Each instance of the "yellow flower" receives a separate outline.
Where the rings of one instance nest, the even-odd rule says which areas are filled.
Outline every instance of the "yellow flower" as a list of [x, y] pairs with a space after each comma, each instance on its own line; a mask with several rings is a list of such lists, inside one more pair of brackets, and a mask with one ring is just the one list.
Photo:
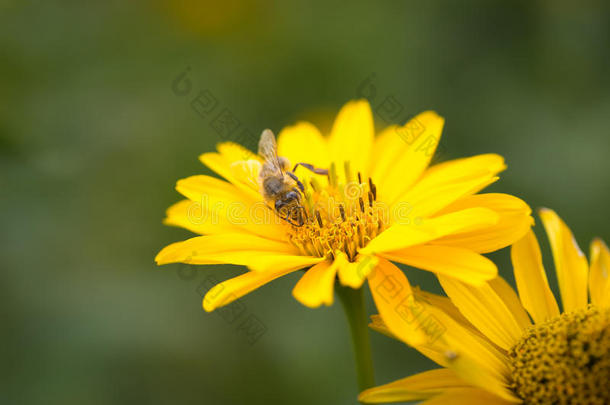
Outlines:
[[[425, 404], [504, 404], [513, 403], [536, 404], [610, 404], [610, 286], [610, 250], [599, 238], [591, 243], [590, 265], [563, 221], [552, 210], [544, 209], [539, 212], [550, 240], [563, 308], [561, 313], [548, 284], [537, 239], [532, 231], [512, 246], [511, 253], [518, 294], [500, 277], [476, 288], [442, 275], [438, 277], [449, 298], [415, 291], [406, 311], [412, 318], [398, 318], [389, 303], [380, 309], [381, 318], [375, 316], [371, 327], [400, 339], [410, 329], [422, 328], [428, 332], [428, 340], [415, 348], [443, 367], [422, 373], [362, 392], [359, 399], [367, 403], [382, 403], [403, 401], [426, 400]], [[411, 290], [405, 278], [397, 278], [397, 290]], [[393, 277], [398, 277], [400, 272], [394, 270]]]
[[293, 172], [303, 184], [302, 203], [306, 222], [300, 227], [280, 218], [262, 197], [258, 177], [262, 162], [260, 157], [234, 143], [220, 143], [216, 153], [204, 153], [199, 160], [226, 180], [200, 174], [178, 181], [176, 189], [187, 198], [168, 208], [165, 223], [185, 228], [202, 235], [167, 246], [156, 257], [157, 263], [224, 264], [246, 265], [250, 271], [213, 287], [203, 300], [204, 310], [210, 311], [227, 304], [277, 278], [300, 269], [307, 269], [293, 290], [294, 297], [309, 308], [332, 304], [335, 277], [345, 286], [358, 289], [377, 266], [391, 260], [458, 279], [471, 284], [479, 284], [496, 276], [497, 268], [490, 260], [481, 255], [507, 246], [521, 238], [533, 224], [529, 207], [520, 199], [506, 194], [475, 194], [498, 179], [497, 174], [506, 168], [502, 156], [488, 154], [454, 160], [428, 167], [441, 135], [444, 120], [434, 112], [423, 112], [403, 126], [391, 126], [375, 137], [372, 113], [367, 101], [353, 101], [346, 104], [338, 114], [329, 137], [323, 137], [315, 126], [304, 121], [283, 129], [278, 138], [278, 155], [294, 164], [304, 163], [329, 171], [328, 175], [316, 174], [301, 165]]

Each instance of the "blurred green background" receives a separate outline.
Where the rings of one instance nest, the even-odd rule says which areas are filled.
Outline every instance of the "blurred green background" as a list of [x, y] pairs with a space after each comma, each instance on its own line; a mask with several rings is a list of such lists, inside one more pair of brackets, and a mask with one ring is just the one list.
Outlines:
[[[240, 130], [278, 129], [304, 117], [327, 129], [338, 108], [349, 99], [368, 95], [375, 110], [390, 96], [404, 107], [402, 118], [432, 108], [447, 119], [439, 160], [494, 151], [505, 155], [509, 168], [492, 190], [513, 193], [526, 199], [533, 207], [551, 206], [569, 223], [584, 250], [595, 234], [609, 240], [610, 162], [610, 11], [607, 1], [576, 4], [549, 2], [355, 2], [321, 1], [265, 2], [260, 1], [38, 2], [0, 1], [0, 215], [2, 222], [0, 261], [1, 365], [0, 402], [10, 404], [281, 404], [355, 404], [356, 385], [350, 342], [340, 305], [311, 311], [301, 306], [289, 294], [299, 275], [285, 277], [243, 298], [246, 311], [265, 325], [266, 333], [253, 344], [219, 313], [204, 314], [198, 289], [211, 276], [221, 281], [242, 271], [236, 267], [190, 269], [176, 265], [157, 268], [152, 259], [163, 245], [189, 237], [188, 232], [161, 225], [165, 208], [180, 198], [173, 189], [176, 179], [207, 171], [196, 158], [222, 138], [212, 125], [215, 115], [226, 107], [240, 123]], [[382, 336], [372, 335], [378, 383], [390, 381], [433, 366], [415, 352]], [[218, 101], [216, 112], [202, 118], [189, 104], [204, 89]], [[192, 91], [183, 97], [172, 92], [172, 81], [187, 68]], [[412, 283], [437, 290], [435, 282], [421, 271], [410, 271]], [[511, 273], [506, 251], [494, 255], [508, 279]], [[376, 113], [377, 125], [384, 126], [384, 117]]]

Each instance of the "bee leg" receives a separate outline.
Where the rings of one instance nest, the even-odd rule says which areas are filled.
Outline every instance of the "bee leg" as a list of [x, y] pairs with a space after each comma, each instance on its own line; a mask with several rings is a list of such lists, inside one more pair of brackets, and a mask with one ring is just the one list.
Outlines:
[[296, 222], [291, 219], [286, 219], [287, 223], [288, 222], [292, 225], [298, 227], [300, 227], [304, 224], [297, 222]]
[[295, 174], [289, 171], [287, 171], [286, 174], [287, 174], [296, 182], [298, 187], [301, 192], [304, 192], [304, 186], [302, 183]]
[[312, 165], [307, 163], [304, 163], [300, 162], [295, 165], [292, 171], [294, 172], [299, 165], [304, 167], [316, 174], [322, 175], [326, 175], [328, 174], [328, 170], [326, 169], [316, 168]]
[[296, 215], [287, 215], [286, 219], [287, 223], [288, 221], [291, 225], [299, 227], [303, 226], [305, 221], [304, 220], [303, 216], [304, 210], [302, 207], [299, 207], [297, 212], [296, 210]]

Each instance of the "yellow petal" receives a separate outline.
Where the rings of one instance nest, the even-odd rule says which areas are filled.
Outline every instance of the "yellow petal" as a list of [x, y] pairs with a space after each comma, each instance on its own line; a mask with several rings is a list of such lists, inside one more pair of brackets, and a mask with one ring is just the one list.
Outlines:
[[450, 234], [484, 228], [493, 225], [498, 221], [499, 215], [493, 211], [485, 208], [471, 208], [464, 210], [450, 213], [439, 217], [422, 219], [421, 222], [415, 221], [407, 223], [396, 223], [375, 238], [363, 249], [360, 252], [364, 254], [372, 254], [378, 252], [385, 252], [398, 250], [403, 248], [428, 242]]
[[298, 163], [309, 163], [316, 167], [327, 169], [330, 163], [329, 161], [327, 141], [315, 126], [307, 122], [299, 122], [292, 126], [285, 127], [280, 133], [278, 137], [278, 155], [289, 159], [292, 167]]
[[248, 202], [252, 200], [250, 194], [246, 194], [230, 183], [217, 178], [205, 175], [195, 175], [179, 180], [176, 184], [176, 190], [183, 195], [193, 201], [199, 201], [205, 196], [215, 196], [220, 199], [220, 198], [238, 201], [240, 200]]
[[511, 245], [523, 237], [533, 224], [530, 207], [521, 199], [507, 194], [489, 193], [468, 196], [460, 199], [441, 211], [440, 214], [473, 207], [484, 207], [495, 211], [499, 216], [499, 220], [495, 225], [475, 231], [454, 234], [441, 238], [433, 243], [470, 249], [480, 253], [489, 253]]
[[588, 293], [587, 289], [588, 275], [588, 268], [587, 259], [580, 249], [572, 233], [568, 227], [555, 212], [549, 209], [541, 209], [539, 213], [549, 238], [554, 260], [563, 306], [564, 312], [585, 308], [588, 303]]
[[522, 325], [494, 289], [487, 283], [479, 287], [474, 287], [445, 276], [439, 274], [438, 278], [444, 290], [465, 317], [487, 337], [501, 348], [508, 350], [520, 339], [523, 333]]
[[445, 402], [453, 404], [490, 404], [499, 403], [503, 404], [507, 403], [519, 403], [521, 402], [512, 392], [508, 387], [507, 377], [508, 372], [507, 368], [502, 377], [489, 372], [472, 354], [468, 354], [465, 350], [463, 355], [459, 355], [451, 362], [449, 367], [462, 379], [479, 388], [478, 390], [474, 390], [466, 397], [454, 396], [455, 402]]
[[280, 254], [298, 254], [298, 250], [288, 243], [271, 240], [257, 236], [244, 233], [234, 233], [230, 234], [224, 234], [201, 236], [196, 237], [183, 241], [171, 244], [164, 248], [156, 257], [157, 264], [163, 264], [183, 261], [190, 258], [189, 263], [198, 264], [198, 261], [205, 261], [206, 256], [221, 253], [232, 253], [242, 251], [262, 251]]
[[354, 172], [360, 172], [367, 177], [371, 149], [373, 144], [374, 134], [374, 129], [372, 113], [369, 104], [366, 100], [349, 101], [340, 111], [333, 125], [329, 141], [330, 153], [330, 158], [341, 168], [344, 162], [349, 161]]
[[484, 282], [492, 279], [497, 276], [497, 267], [493, 262], [485, 257], [466, 249], [442, 246], [428, 245], [420, 245], [411, 247], [396, 251], [380, 253], [380, 255], [390, 260], [451, 277], [475, 285], [480, 285]]
[[496, 277], [488, 282], [491, 287], [500, 298], [509, 310], [520, 327], [522, 332], [532, 326], [531, 321], [516, 292], [502, 277]]
[[[447, 328], [427, 309], [436, 305], [420, 299], [418, 292], [414, 292], [416, 301], [413, 305], [419, 312], [419, 316], [422, 320], [421, 327], [428, 333], [427, 342], [414, 347], [422, 354], [441, 366], [447, 366], [449, 363], [446, 355], [447, 345], [438, 343], [439, 337], [442, 338]], [[383, 320], [380, 315], [372, 315], [369, 327], [375, 331], [393, 339], [400, 340], [388, 327]], [[435, 307], [448, 316], [449, 316], [472, 335], [476, 335], [481, 339], [485, 338], [455, 309], [450, 315], [438, 306]], [[457, 312], [458, 316], [454, 317]]]
[[[392, 125], [384, 129], [380, 133], [375, 139], [373, 147], [373, 153], [374, 159], [371, 163], [371, 176], [378, 184], [382, 184], [377, 181], [383, 182], [394, 169], [406, 152], [418, 139], [423, 134], [425, 130], [423, 122], [426, 119], [434, 119], [434, 113], [429, 112], [425, 112], [411, 119], [404, 126]], [[431, 147], [426, 153], [430, 154], [434, 152]]]
[[323, 304], [328, 306], [332, 305], [333, 301], [334, 283], [336, 275], [338, 262], [334, 261], [325, 261], [319, 263], [307, 270], [297, 283], [292, 292], [294, 297], [305, 306], [312, 308], [317, 308]]
[[[266, 271], [272, 269], [288, 268], [297, 269], [305, 268], [318, 263], [324, 260], [324, 258], [296, 255], [282, 255], [261, 253], [259, 252], [251, 258], [249, 258], [236, 264], [246, 265], [251, 271]], [[227, 261], [223, 261], [223, 263], [227, 263]]]
[[541, 323], [549, 319], [559, 316], [559, 311], [557, 303], [549, 286], [545, 270], [543, 266], [540, 248], [534, 232], [530, 230], [523, 238], [515, 243], [511, 249], [511, 256], [517, 288], [519, 292], [520, 299], [524, 307], [528, 311], [535, 323]]
[[[463, 380], [479, 387], [483, 387], [504, 398], [513, 398], [506, 388], [509, 371], [504, 354], [478, 331], [473, 329], [471, 323], [464, 324], [462, 315], [454, 318], [434, 303], [430, 304], [427, 298], [422, 300], [417, 296], [422, 294], [416, 292], [417, 301], [410, 304], [412, 309], [411, 316], [399, 317], [391, 317], [392, 313], [384, 320], [374, 315], [372, 328], [391, 337], [405, 341], [403, 337], [398, 336], [402, 331], [420, 328], [424, 332], [425, 338], [421, 344], [413, 345], [417, 350], [438, 364], [444, 367], [451, 367]], [[403, 305], [396, 305], [387, 309], [396, 313], [405, 313], [402, 309]], [[396, 289], [392, 287], [385, 290], [383, 295], [388, 295]], [[434, 324], [434, 328], [429, 327]]]
[[255, 160], [259, 157], [253, 152], [243, 146], [233, 142], [222, 142], [217, 145], [217, 149], [218, 151], [225, 161], [229, 162], [229, 163], [242, 160]]
[[[193, 256], [187, 256], [183, 259], [172, 261], [198, 265], [213, 264], [230, 264], [247, 266], [251, 271], [263, 271], [281, 269], [299, 269], [316, 264], [324, 259], [320, 258], [307, 256], [278, 254], [264, 251], [239, 251], [237, 252], [227, 252], [207, 254], [203, 257], [195, 255]], [[157, 262], [160, 264], [166, 264], [162, 262]]]
[[413, 295], [411, 287], [404, 273], [397, 267], [385, 259], [380, 258], [377, 267], [368, 276], [368, 281], [373, 298], [380, 315], [390, 331], [399, 339], [409, 344], [414, 345], [425, 343], [427, 338], [421, 327], [417, 317], [418, 313], [414, 314], [413, 310], [419, 308]]
[[[479, 370], [481, 377], [498, 379], [503, 382], [507, 374], [506, 360], [503, 354], [485, 337], [473, 332], [469, 329], [462, 326], [456, 321], [435, 307], [430, 306], [426, 306], [426, 311], [437, 319], [439, 323], [445, 327], [445, 332], [436, 344], [440, 348], [445, 348], [443, 366], [455, 368], [456, 365], [458, 370], [463, 364], [470, 363], [474, 369]], [[468, 375], [468, 381], [473, 377]]]
[[365, 390], [358, 397], [358, 401], [366, 403], [382, 403], [411, 401], [427, 399], [440, 394], [449, 388], [467, 387], [470, 385], [461, 380], [452, 370], [442, 368], [424, 372], [383, 385]]
[[439, 295], [422, 290], [415, 287], [414, 292], [415, 296], [418, 301], [423, 302], [440, 310], [457, 322], [463, 327], [477, 334], [481, 334], [462, 314], [459, 310], [448, 297]]
[[[406, 146], [405, 142], [401, 136], [401, 131], [406, 127], [400, 127], [396, 125], [392, 125], [382, 130], [375, 138], [372, 153], [373, 159], [371, 163], [370, 177], [379, 184], [378, 180], [385, 178], [386, 174], [393, 166], [394, 162], [398, 160], [401, 153]], [[411, 139], [406, 137], [407, 140]]]
[[241, 209], [241, 204], [237, 202], [227, 205], [225, 200], [218, 205], [212, 202], [213, 197], [201, 203], [189, 200], [182, 200], [169, 207], [166, 212], [166, 217], [163, 222], [167, 225], [182, 227], [198, 234], [205, 235], [224, 233], [240, 233], [251, 234], [277, 241], [284, 241], [286, 237], [285, 224], [275, 218], [275, 214], [270, 212], [266, 207], [259, 207], [249, 210]]
[[[395, 156], [392, 163], [382, 172], [378, 168], [373, 179], [378, 185], [380, 200], [390, 204], [396, 202], [420, 177], [429, 164], [439, 142], [444, 124], [444, 119], [434, 112], [428, 111], [415, 116], [412, 121], [416, 121], [423, 131], [413, 140], [405, 140], [400, 131], [397, 132], [395, 140], [387, 147], [399, 148], [400, 153]], [[377, 155], [374, 159], [380, 159]]]
[[[234, 178], [239, 180], [240, 186], [244, 186], [247, 191], [256, 199], [261, 200], [259, 175], [261, 170], [262, 163], [258, 160], [251, 160], [245, 160], [235, 161], [230, 164], [229, 168]], [[251, 189], [254, 193], [250, 192]]]
[[442, 394], [422, 403], [422, 405], [507, 405], [522, 402], [514, 398], [510, 401], [501, 398], [482, 388], [474, 388], [465, 388], [449, 389]]
[[493, 154], [487, 154], [447, 162], [434, 166], [427, 170], [421, 178], [403, 195], [398, 200], [409, 204], [413, 208], [412, 217], [423, 217], [432, 215], [460, 198], [477, 192], [498, 179], [497, 174], [506, 168], [503, 157]]
[[[379, 260], [375, 256], [359, 255], [354, 263], [341, 259], [336, 259], [341, 261], [338, 268], [339, 279], [342, 285], [356, 289], [361, 287], [367, 277], [376, 266]], [[344, 257], [344, 255], [340, 256], [336, 255], [336, 257]]]
[[606, 308], [610, 307], [610, 252], [603, 240], [596, 238], [591, 245], [591, 260], [589, 284], [589, 288], [591, 296], [591, 302], [602, 308]]
[[205, 311], [210, 312], [220, 307], [228, 304], [269, 282], [288, 273], [295, 271], [295, 269], [284, 269], [280, 270], [274, 270], [257, 272], [251, 271], [216, 285], [207, 292], [203, 300], [203, 307]]
[[166, 212], [166, 217], [163, 222], [164, 224], [183, 228], [195, 233], [200, 234], [229, 233], [236, 232], [235, 228], [230, 224], [225, 224], [204, 220], [208, 217], [202, 214], [201, 206], [190, 200], [182, 200], [169, 207]]
[[[443, 183], [458, 181], [464, 178], [468, 178], [485, 173], [497, 174], [506, 169], [506, 165], [503, 157], [497, 154], [482, 154], [469, 157], [451, 160], [431, 166], [426, 171], [418, 183], [418, 187], [426, 186], [429, 187]], [[420, 182], [424, 184], [419, 185]]]
[[491, 184], [500, 178], [485, 174], [472, 179], [466, 179], [458, 182], [442, 184], [434, 188], [427, 189], [423, 193], [416, 190], [413, 194], [409, 193], [399, 199], [401, 200], [392, 207], [392, 213], [400, 213], [407, 210], [410, 218], [416, 219], [435, 215], [455, 201], [471, 194], [475, 193]]
[[376, 314], [371, 316], [371, 322], [368, 326], [373, 330], [384, 335], [393, 339], [399, 340], [389, 329], [383, 320], [380, 315]]
[[208, 152], [199, 156], [200, 161], [212, 170], [234, 185], [246, 194], [250, 195], [253, 198], [261, 198], [258, 188], [254, 184], [256, 179], [246, 178], [237, 174], [234, 165], [236, 161], [231, 161], [226, 158], [220, 153]]
[[470, 328], [465, 327], [460, 323], [435, 306], [420, 302], [422, 306], [420, 318], [426, 317], [433, 320], [442, 327], [441, 332], [436, 340], [430, 341], [423, 345], [414, 346], [417, 350], [442, 366], [451, 368], [459, 377], [473, 385], [482, 388], [503, 398], [511, 400], [515, 398], [507, 388], [509, 370], [506, 357], [497, 347], [479, 333], [473, 333]]
[[323, 258], [299, 255], [295, 248], [289, 244], [270, 240], [247, 234], [220, 234], [216, 235], [199, 236], [185, 241], [174, 243], [161, 250], [155, 259], [158, 265], [170, 263], [207, 264], [215, 264], [222, 263], [248, 266], [251, 270], [260, 271], [290, 268], [296, 269], [306, 267], [324, 260]]
[[[262, 200], [260, 193], [253, 196], [245, 193], [239, 188], [230, 183], [206, 175], [198, 175], [179, 180], [176, 189], [192, 201], [191, 205], [173, 207], [171, 212], [168, 211], [168, 218], [172, 215], [173, 223], [183, 224], [188, 221], [186, 228], [191, 229], [195, 225], [204, 233], [215, 233], [219, 230], [228, 230], [233, 233], [245, 231], [269, 238], [279, 240], [285, 240], [286, 223]], [[186, 219], [178, 219], [178, 215], [187, 215]]]

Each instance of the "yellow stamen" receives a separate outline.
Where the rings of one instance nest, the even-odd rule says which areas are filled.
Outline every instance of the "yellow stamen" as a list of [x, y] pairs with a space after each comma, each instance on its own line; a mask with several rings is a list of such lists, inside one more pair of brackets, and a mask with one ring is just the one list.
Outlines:
[[[386, 227], [386, 220], [382, 205], [376, 201], [376, 189], [372, 179], [362, 182], [362, 176], [358, 172], [356, 181], [350, 171], [350, 165], [348, 161], [344, 164], [346, 184], [341, 184], [334, 163], [329, 168], [329, 187], [322, 187], [318, 181], [313, 179], [306, 185], [304, 206], [306, 221], [303, 226], [291, 226], [288, 235], [290, 241], [301, 250], [313, 255], [332, 258], [337, 250], [344, 252], [350, 261], [355, 261], [359, 249], [363, 247]], [[365, 204], [364, 198], [368, 199], [368, 205]]]

